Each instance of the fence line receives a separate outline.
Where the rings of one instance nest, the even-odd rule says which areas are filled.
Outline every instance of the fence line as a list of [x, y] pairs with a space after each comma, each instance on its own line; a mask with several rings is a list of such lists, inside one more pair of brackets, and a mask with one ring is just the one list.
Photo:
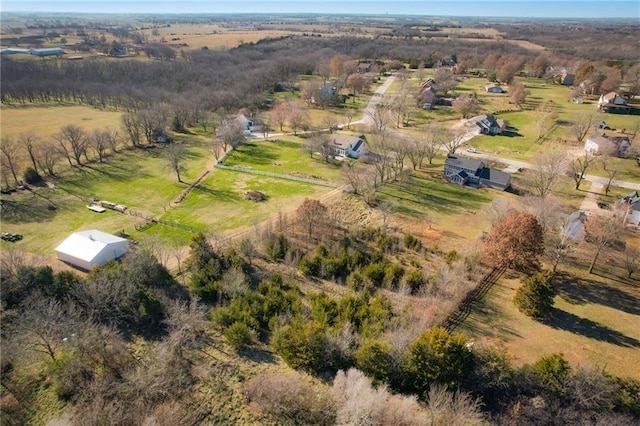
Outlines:
[[507, 268], [503, 266], [501, 267], [495, 267], [481, 279], [477, 286], [469, 292], [452, 313], [448, 315], [446, 319], [442, 322], [442, 327], [446, 329], [450, 334], [456, 328], [468, 317], [471, 312], [471, 308], [473, 303], [483, 298], [487, 293], [491, 287], [500, 277]]
[[234, 166], [230, 166], [218, 163], [215, 167], [217, 168], [234, 171], [257, 175], [259, 175], [289, 180], [318, 185], [327, 187], [336, 188], [337, 186], [336, 184], [324, 181], [304, 178], [288, 175], [273, 173], [271, 172], [261, 171]]

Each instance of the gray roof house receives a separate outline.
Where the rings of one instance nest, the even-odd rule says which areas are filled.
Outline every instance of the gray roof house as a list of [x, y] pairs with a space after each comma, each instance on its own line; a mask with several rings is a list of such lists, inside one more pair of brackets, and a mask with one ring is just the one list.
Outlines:
[[503, 119], [498, 119], [492, 115], [481, 115], [470, 118], [468, 121], [468, 123], [478, 126], [480, 134], [493, 135], [501, 134], [505, 128], [505, 123]]
[[621, 199], [615, 204], [621, 208], [626, 208], [625, 221], [623, 222], [637, 226], [640, 226], [640, 195], [638, 191], [634, 191]]
[[586, 230], [584, 224], [587, 217], [585, 213], [581, 211], [577, 211], [566, 217], [564, 225], [562, 228], [562, 237], [576, 241], [583, 241], [586, 236]]
[[609, 93], [601, 95], [598, 102], [598, 110], [601, 111], [611, 113], [621, 113], [626, 114], [631, 111], [631, 107], [627, 103], [624, 98], [615, 92], [609, 92]]
[[628, 137], [613, 137], [609, 138], [604, 136], [593, 135], [586, 138], [584, 150], [596, 154], [614, 154], [622, 157], [626, 156], [631, 146], [630, 142]]
[[485, 186], [501, 190], [505, 190], [511, 185], [511, 174], [486, 167], [484, 163], [480, 160], [461, 156], [449, 155], [445, 161], [443, 174], [446, 179], [453, 183], [463, 186], [469, 186], [476, 187]]
[[330, 143], [329, 145], [334, 155], [337, 156], [348, 157], [357, 159], [369, 152], [368, 144], [365, 136], [363, 135], [358, 136], [338, 134], [332, 134], [330, 138]]

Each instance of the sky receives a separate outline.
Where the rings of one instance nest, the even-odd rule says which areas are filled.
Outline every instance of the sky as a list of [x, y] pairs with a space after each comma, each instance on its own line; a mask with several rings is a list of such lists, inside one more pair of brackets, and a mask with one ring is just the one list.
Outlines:
[[602, 1], [598, 0], [491, 0], [487, 1], [477, 0], [351, 0], [345, 1], [325, 0], [242, 0], [238, 1], [220, 0], [128, 0], [81, 0], [66, 1], [46, 0], [0, 0], [0, 11], [80, 13], [250, 13], [309, 13], [332, 14], [401, 15], [503, 17], [554, 18], [628, 18], [640, 20], [640, 0], [629, 1], [625, 0]]

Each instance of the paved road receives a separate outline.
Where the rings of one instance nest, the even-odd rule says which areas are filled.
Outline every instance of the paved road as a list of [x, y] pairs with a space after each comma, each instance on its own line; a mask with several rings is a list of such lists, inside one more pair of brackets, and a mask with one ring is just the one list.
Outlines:
[[363, 112], [363, 118], [350, 124], [363, 124], [371, 126], [375, 125], [372, 117], [376, 108], [381, 102], [386, 92], [396, 79], [396, 73], [390, 75], [382, 85], [375, 91], [371, 97], [369, 102], [365, 108]]

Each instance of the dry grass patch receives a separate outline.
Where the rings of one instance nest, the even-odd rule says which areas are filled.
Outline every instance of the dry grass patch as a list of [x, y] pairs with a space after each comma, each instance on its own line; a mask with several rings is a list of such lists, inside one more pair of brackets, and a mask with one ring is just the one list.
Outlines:
[[120, 127], [122, 112], [100, 110], [85, 106], [64, 106], [52, 105], [50, 106], [2, 107], [0, 111], [0, 118], [3, 136], [17, 137], [21, 133], [33, 131], [42, 139], [50, 138], [63, 127], [70, 124], [77, 125], [87, 131], [109, 127], [115, 129]]
[[591, 247], [584, 243], [568, 266], [562, 266], [558, 281], [559, 294], [556, 298], [552, 318], [544, 322], [538, 322], [519, 312], [512, 301], [516, 291], [521, 285], [523, 276], [516, 274], [508, 275], [493, 286], [483, 300], [473, 306], [472, 312], [459, 329], [473, 340], [484, 341], [494, 345], [503, 345], [518, 365], [535, 362], [541, 357], [560, 352], [574, 365], [604, 368], [613, 374], [640, 379], [640, 327], [640, 287], [636, 280], [626, 278], [621, 252], [610, 252], [601, 256], [593, 275], [585, 272], [591, 255]]

